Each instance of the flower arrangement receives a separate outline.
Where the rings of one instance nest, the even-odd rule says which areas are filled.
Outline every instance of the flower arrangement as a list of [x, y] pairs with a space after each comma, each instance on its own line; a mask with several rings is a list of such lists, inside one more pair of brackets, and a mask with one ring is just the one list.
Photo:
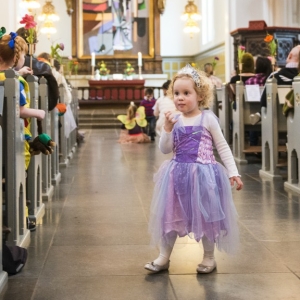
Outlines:
[[213, 72], [216, 66], [218, 61], [219, 61], [219, 57], [215, 56], [217, 57], [214, 57], [214, 59], [212, 63], [212, 66]]
[[64, 44], [62, 43], [58, 44], [54, 45], [56, 46], [51, 46], [51, 50], [50, 53], [52, 58], [58, 60], [61, 64], [62, 58], [60, 55], [58, 51], [60, 50], [63, 51], [64, 49]]
[[130, 75], [134, 74], [134, 69], [130, 63], [128, 62], [126, 62], [126, 70], [125, 68], [124, 72], [126, 76], [132, 76]]
[[74, 60], [71, 56], [67, 59], [69, 59], [68, 64], [68, 70], [71, 75], [73, 69], [76, 76], [78, 72], [79, 63], [75, 58]]
[[101, 76], [105, 76], [109, 74], [110, 71], [108, 70], [105, 63], [103, 62], [105, 61], [101, 61], [101, 63], [98, 63], [99, 68], [100, 66], [99, 71]]
[[274, 36], [267, 33], [267, 35], [264, 39], [264, 41], [268, 44], [270, 51], [270, 55], [275, 58], [276, 55], [277, 45], [275, 41]]
[[35, 32], [35, 28], [37, 24], [34, 20], [34, 17], [26, 14], [25, 15], [20, 22], [20, 24], [25, 24], [25, 28], [28, 32], [28, 37], [27, 35], [26, 39], [29, 44], [33, 44], [35, 42], [36, 36]]
[[242, 58], [245, 53], [245, 48], [246, 50], [245, 46], [240, 45], [238, 48], [238, 62], [241, 63], [242, 63]]

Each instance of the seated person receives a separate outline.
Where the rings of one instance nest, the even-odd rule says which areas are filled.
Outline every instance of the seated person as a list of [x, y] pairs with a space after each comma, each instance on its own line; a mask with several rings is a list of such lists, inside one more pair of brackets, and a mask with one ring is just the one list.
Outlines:
[[270, 59], [266, 57], [264, 57], [259, 56], [256, 60], [255, 71], [255, 75], [252, 77], [251, 77], [245, 81], [245, 85], [254, 85], [256, 84], [260, 86], [264, 86], [267, 79], [269, 77], [272, 72], [272, 65]]
[[[246, 79], [245, 85], [252, 85], [256, 84], [260, 86], [264, 86], [267, 79], [270, 75], [272, 72], [272, 65], [270, 59], [266, 57], [258, 57], [256, 60], [255, 76], [252, 77], [247, 80]], [[252, 125], [254, 125], [258, 123], [261, 119], [260, 113], [258, 112], [250, 115], [250, 121]]]
[[[277, 81], [278, 86], [279, 85], [292, 85], [292, 84], [294, 77], [298, 75], [298, 67], [300, 52], [300, 45], [298, 45], [291, 50], [286, 60], [286, 66], [278, 71], [274, 73], [274, 77]], [[265, 87], [261, 97], [261, 106], [263, 107], [267, 107], [266, 94], [266, 89]]]
[[213, 67], [211, 63], [206, 63], [204, 66], [204, 71], [209, 79], [210, 79], [213, 85], [217, 87], [215, 88], [220, 88], [222, 87], [222, 83], [221, 79], [220, 79], [217, 77], [213, 75]]
[[241, 64], [242, 62], [242, 69], [240, 74], [238, 75], [233, 76], [230, 81], [230, 84], [234, 84], [239, 81], [242, 80], [245, 85], [245, 81], [254, 76], [255, 76], [254, 71], [254, 60], [253, 56], [249, 53], [246, 52], [242, 57]]
[[[60, 70], [61, 64], [55, 59], [53, 59], [53, 63], [54, 65], [52, 69], [52, 73], [56, 80], [59, 87], [62, 84], [64, 87], [64, 102], [66, 105], [71, 103], [72, 101], [72, 96], [70, 87], [67, 84], [65, 77], [59, 72]], [[51, 55], [45, 52], [44, 52], [40, 54], [39, 54], [37, 58], [40, 61], [42, 61], [47, 64], [51, 65]]]
[[254, 71], [254, 60], [253, 56], [249, 53], [246, 52], [242, 57], [241, 64], [242, 62], [242, 69], [240, 74], [238, 75], [234, 75], [231, 79], [229, 85], [226, 86], [229, 97], [229, 101], [233, 102], [233, 109], [235, 109], [235, 99], [236, 91], [235, 84], [241, 80], [242, 80], [244, 84], [250, 78], [254, 76], [255, 76]]
[[[54, 109], [58, 101], [59, 95], [58, 87], [57, 82], [55, 78], [52, 73], [51, 66], [43, 62], [38, 61], [35, 57], [32, 57], [32, 65], [33, 75], [34, 75], [40, 78], [44, 76], [47, 81], [48, 87], [48, 111], [50, 111]], [[17, 30], [17, 34], [23, 38], [26, 42], [27, 40], [28, 34], [29, 36], [28, 30], [23, 27], [22, 27]], [[25, 57], [25, 61], [24, 66], [26, 67], [30, 67], [30, 57], [28, 53]], [[35, 43], [37, 43], [37, 40], [35, 36]]]

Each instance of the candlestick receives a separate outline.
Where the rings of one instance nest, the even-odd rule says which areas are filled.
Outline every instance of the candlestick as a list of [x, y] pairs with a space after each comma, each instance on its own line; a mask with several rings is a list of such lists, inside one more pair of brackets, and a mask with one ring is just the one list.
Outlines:
[[95, 67], [93, 66], [95, 66], [95, 54], [93, 51], [91, 54], [91, 66]]
[[140, 52], [138, 52], [138, 66], [141, 67], [142, 65], [142, 53]]
[[143, 67], [139, 66], [139, 79], [143, 79], [142, 74], [142, 68]]
[[95, 79], [95, 66], [92, 66], [92, 79]]

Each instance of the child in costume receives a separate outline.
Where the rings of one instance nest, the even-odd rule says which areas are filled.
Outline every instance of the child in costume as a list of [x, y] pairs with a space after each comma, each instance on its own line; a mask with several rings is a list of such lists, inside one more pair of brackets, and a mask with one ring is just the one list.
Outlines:
[[162, 86], [163, 92], [163, 96], [159, 98], [156, 102], [154, 110], [154, 115], [158, 118], [156, 122], [156, 132], [159, 136], [161, 135], [161, 131], [165, 121], [165, 113], [168, 111], [174, 112], [176, 111], [176, 107], [175, 106], [174, 101], [167, 96], [167, 91], [171, 82], [171, 80], [167, 80]]
[[[214, 256], [215, 243], [218, 249], [230, 253], [234, 253], [238, 245], [238, 238], [237, 215], [232, 196], [231, 187], [236, 183], [236, 189], [240, 190], [243, 186], [230, 149], [222, 133], [216, 116], [209, 110], [204, 109], [201, 111], [198, 107], [207, 108], [213, 96], [213, 86], [205, 73], [196, 70], [187, 64], [173, 79], [167, 94], [174, 100], [176, 108], [183, 114], [174, 116], [171, 112], [166, 112], [166, 118], [159, 143], [160, 150], [165, 154], [173, 152], [173, 159], [164, 162], [155, 176], [156, 183], [150, 213], [149, 230], [152, 236], [152, 244], [160, 244], [160, 254], [155, 260], [146, 264], [145, 269], [155, 273], [169, 268], [170, 263], [169, 259], [177, 236], [182, 237], [186, 236], [193, 237], [198, 242], [202, 240], [204, 251], [204, 258], [197, 268], [197, 273], [211, 273], [216, 267]], [[217, 162], [213, 153], [213, 143], [226, 167]]]
[[123, 144], [126, 143], [145, 143], [150, 142], [149, 137], [143, 132], [142, 127], [147, 127], [147, 122], [145, 118], [145, 108], [141, 107], [137, 108], [133, 101], [131, 102], [129, 108], [128, 106], [127, 115], [122, 115], [116, 116], [123, 124], [120, 136], [118, 142]]
[[[9, 34], [5, 34], [6, 30], [3, 26], [0, 31], [0, 80], [5, 80], [5, 75], [4, 71], [10, 68], [13, 68], [17, 71], [23, 67], [25, 59], [25, 56], [28, 50], [28, 46], [24, 39], [17, 35], [16, 33], [12, 32]], [[24, 118], [25, 144], [25, 167], [27, 171], [29, 164], [31, 155], [29, 151], [30, 147], [29, 142], [31, 138], [30, 127], [31, 118], [37, 118], [37, 120], [43, 120], [45, 116], [45, 111], [43, 110], [30, 108], [30, 103], [29, 88], [28, 84], [23, 77], [19, 76], [18, 78], [20, 83], [20, 118]], [[30, 69], [28, 72], [31, 73]]]
[[148, 134], [151, 138], [151, 142], [155, 140], [155, 132], [156, 122], [156, 118], [154, 115], [154, 107], [156, 103], [156, 99], [154, 97], [153, 89], [151, 88], [147, 88], [145, 91], [145, 96], [143, 100], [141, 101], [140, 106], [143, 106], [145, 109], [146, 119], [148, 123]]

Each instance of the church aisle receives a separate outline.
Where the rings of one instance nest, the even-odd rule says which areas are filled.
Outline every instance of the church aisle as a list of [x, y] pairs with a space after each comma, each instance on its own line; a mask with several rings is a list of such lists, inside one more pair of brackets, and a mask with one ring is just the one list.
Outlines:
[[164, 160], [172, 156], [160, 154], [157, 143], [121, 145], [117, 143], [118, 130], [112, 129], [104, 130], [86, 130], [85, 142], [81, 145], [66, 169], [62, 169], [62, 181], [56, 190], [52, 201], [46, 204], [46, 213], [42, 224], [37, 226], [36, 232], [31, 233], [31, 242], [28, 252], [29, 256], [26, 265], [20, 274], [9, 277], [7, 288], [0, 296], [0, 300], [113, 300], [120, 300], [213, 299], [247, 300], [258, 299], [299, 299], [300, 291], [300, 197], [289, 195], [283, 189], [283, 182], [275, 184], [261, 180], [258, 175], [260, 165], [255, 163], [239, 167], [244, 183], [244, 189], [240, 192], [234, 191], [234, 198], [238, 213], [241, 242], [240, 249], [237, 255], [232, 257], [216, 251], [217, 271], [207, 275], [196, 275], [196, 268], [202, 257], [202, 249], [190, 239], [187, 245], [183, 247], [183, 240], [178, 240], [171, 257], [170, 271], [150, 276], [143, 267], [145, 263], [157, 257], [158, 251], [149, 246], [149, 237], [147, 231], [147, 223], [153, 188], [153, 174]]

